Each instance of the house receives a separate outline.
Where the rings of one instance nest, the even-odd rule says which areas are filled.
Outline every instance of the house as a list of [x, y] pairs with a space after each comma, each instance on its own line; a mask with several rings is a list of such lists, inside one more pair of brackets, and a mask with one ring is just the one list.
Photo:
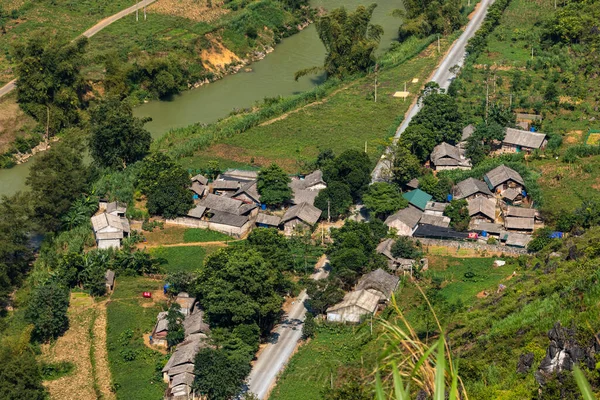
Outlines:
[[99, 249], [120, 248], [121, 244], [121, 240], [125, 237], [129, 236], [130, 230], [129, 222], [126, 218], [103, 212], [103, 213], [96, 215], [91, 218], [92, 225], [97, 245]]
[[435, 215], [424, 213], [419, 221], [419, 224], [423, 224], [432, 225], [443, 227], [449, 227], [451, 220], [449, 217], [441, 215]]
[[198, 174], [194, 176], [191, 179], [192, 182], [196, 182], [200, 184], [200, 185], [207, 186], [209, 180], [204, 175]]
[[496, 200], [484, 197], [476, 197], [476, 198], [468, 200], [468, 208], [469, 214], [472, 220], [478, 221], [483, 221], [493, 223], [496, 218]]
[[472, 136], [476, 129], [474, 125], [472, 124], [468, 124], [462, 131], [461, 142], [465, 142]]
[[214, 194], [221, 196], [231, 196], [239, 190], [242, 185], [239, 181], [221, 180], [215, 180], [212, 184], [212, 189]]
[[234, 199], [242, 201], [243, 203], [250, 204], [260, 205], [260, 195], [257, 189], [257, 181], [251, 181], [243, 184], [231, 197]]
[[115, 272], [109, 269], [108, 268], [105, 274], [105, 283], [107, 292], [111, 292], [114, 290], [115, 278]]
[[111, 215], [120, 217], [124, 218], [126, 214], [127, 206], [125, 203], [115, 201], [106, 204], [106, 213], [107, 213]]
[[504, 229], [503, 225], [496, 223], [492, 223], [481, 220], [472, 221], [470, 226], [470, 230], [474, 231], [480, 234], [485, 237], [489, 235], [499, 237], [507, 233]]
[[296, 205], [303, 203], [307, 203], [314, 206], [314, 201], [319, 192], [327, 187], [326, 183], [323, 179], [321, 170], [316, 170], [310, 174], [303, 177], [293, 177], [289, 185], [292, 190], [292, 197], [291, 202]]
[[520, 151], [531, 152], [537, 149], [544, 149], [547, 143], [546, 135], [542, 133], [531, 132], [513, 128], [506, 128], [506, 132], [505, 137], [502, 142], [502, 152], [509, 153], [522, 152]]
[[217, 176], [217, 180], [224, 180], [235, 181], [245, 183], [250, 181], [257, 180], [258, 176], [258, 171], [254, 170], [229, 169]]
[[380, 297], [379, 298], [380, 302], [384, 302], [389, 301], [393, 292], [396, 290], [399, 282], [399, 278], [391, 274], [390, 274], [379, 268], [362, 276], [358, 282], [355, 288], [356, 291], [365, 290]]
[[390, 228], [394, 228], [399, 236], [412, 236], [413, 233], [417, 226], [419, 221], [423, 215], [423, 211], [411, 205], [401, 210], [390, 216], [385, 220], [385, 224]]
[[430, 155], [430, 159], [436, 171], [457, 169], [466, 170], [470, 170], [472, 166], [470, 159], [465, 157], [465, 151], [457, 147], [444, 142], [434, 147], [434, 148]]
[[366, 290], [360, 290], [347, 293], [344, 297], [343, 301], [327, 309], [327, 321], [334, 322], [342, 322], [359, 323], [362, 317], [368, 315], [373, 315], [377, 310], [380, 300], [379, 295], [370, 292]]
[[396, 258], [391, 254], [391, 249], [395, 241], [389, 238], [380, 243], [376, 248], [376, 252], [385, 256], [388, 260], [388, 268], [393, 271], [405, 271], [410, 270], [415, 262], [415, 260], [411, 259]]
[[171, 380], [169, 388], [167, 395], [167, 398], [174, 398], [178, 397], [183, 398], [189, 398], [190, 395], [192, 395], [192, 386], [195, 379], [195, 374], [188, 372], [183, 372], [183, 373], [175, 375]]
[[185, 316], [192, 314], [196, 300], [195, 298], [191, 297], [188, 293], [184, 292], [180, 292], [176, 297], [175, 302], [180, 305], [180, 313]]
[[157, 314], [157, 321], [150, 336], [150, 340], [151, 344], [158, 346], [164, 347], [168, 346], [167, 340], [168, 326], [168, 322], [166, 318], [168, 312], [164, 311]]
[[427, 203], [432, 200], [432, 196], [423, 191], [419, 189], [416, 189], [409, 192], [403, 193], [403, 197], [409, 202], [409, 204], [423, 211], [426, 209]]
[[[484, 175], [484, 180], [487, 184], [490, 190], [496, 193], [502, 193], [510, 189], [512, 189], [520, 195], [523, 190], [525, 185], [523, 179], [519, 173], [503, 164], [491, 170]], [[512, 193], [509, 193], [508, 196], [512, 196]], [[517, 198], [515, 196], [511, 198]]]
[[444, 203], [432, 201], [429, 201], [426, 206], [425, 211], [424, 209], [425, 214], [441, 216], [443, 216], [446, 208], [449, 204], [450, 203]]
[[525, 231], [533, 231], [535, 222], [535, 218], [537, 214], [537, 210], [530, 208], [524, 208], [520, 207], [508, 206], [504, 213], [503, 213], [505, 221], [505, 228], [510, 230]]
[[305, 229], [312, 228], [319, 219], [323, 211], [308, 203], [302, 203], [297, 205], [290, 207], [286, 212], [281, 220], [286, 235], [291, 235], [298, 229]]
[[517, 247], [522, 248], [526, 248], [528, 244], [532, 239], [531, 235], [528, 235], [517, 233], [512, 232], [505, 235], [503, 239], [504, 239], [506, 246]]
[[258, 227], [271, 228], [278, 228], [281, 223], [281, 218], [277, 216], [268, 214], [261, 212], [260, 211], [257, 215], [256, 224]]
[[492, 193], [484, 182], [473, 178], [469, 178], [462, 181], [455, 185], [453, 189], [453, 197], [456, 199], [467, 199], [465, 200], [473, 199], [477, 197], [493, 197]]
[[204, 316], [204, 311], [199, 308], [197, 308], [184, 319], [183, 324], [184, 329], [186, 338], [192, 335], [202, 334], [206, 337], [210, 332], [209, 324], [205, 321]]
[[[175, 351], [171, 356], [162, 371], [164, 381], [170, 384], [172, 379], [176, 376], [175, 372], [179, 372], [183, 369], [188, 369], [190, 364], [193, 367], [196, 355], [201, 348], [208, 346], [207, 342], [202, 340], [185, 340], [177, 346]], [[176, 367], [180, 368], [175, 369]]]
[[205, 198], [199, 201], [198, 205], [206, 208], [208, 212], [213, 214], [220, 213], [230, 214], [240, 216], [256, 215], [258, 211], [256, 204], [251, 204], [245, 203], [238, 199], [220, 196], [213, 194], [208, 194]]
[[208, 180], [204, 175], [198, 174], [191, 178], [191, 184], [190, 189], [198, 198], [202, 198], [209, 193]]
[[407, 188], [412, 190], [417, 189], [419, 185], [419, 181], [417, 178], [413, 178], [413, 179], [409, 181], [406, 185]]

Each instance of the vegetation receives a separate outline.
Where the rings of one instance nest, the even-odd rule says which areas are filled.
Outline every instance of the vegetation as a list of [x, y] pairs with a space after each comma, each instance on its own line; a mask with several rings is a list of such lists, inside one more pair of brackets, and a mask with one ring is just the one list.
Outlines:
[[392, 255], [397, 258], [414, 259], [419, 259], [422, 255], [421, 251], [415, 243], [407, 237], [398, 237], [392, 246], [391, 251]]
[[466, 23], [465, 16], [461, 14], [461, 2], [457, 0], [446, 0], [422, 1], [410, 0], [403, 3], [404, 10], [396, 10], [395, 15], [403, 18], [403, 22], [399, 29], [399, 35], [401, 40], [414, 35], [424, 37], [433, 34], [448, 34], [458, 29]]
[[326, 15], [319, 17], [316, 22], [317, 32], [326, 49], [327, 53], [324, 66], [311, 68], [296, 72], [295, 79], [310, 73], [322, 71], [326, 72], [328, 76], [340, 78], [345, 76], [367, 71], [371, 67], [375, 65], [375, 58], [374, 54], [383, 33], [383, 28], [378, 25], [371, 25], [370, 21], [377, 4], [373, 4], [368, 7], [360, 6], [352, 13], [348, 13], [343, 7], [333, 10]]
[[444, 215], [451, 219], [451, 225], [455, 230], [460, 231], [466, 231], [470, 222], [470, 218], [467, 201], [463, 199], [459, 200], [452, 200], [448, 206], [444, 209]]
[[194, 388], [203, 395], [212, 400], [226, 400], [238, 393], [239, 389], [250, 369], [248, 363], [241, 362], [229, 356], [224, 348], [211, 349], [213, 348], [205, 348], [200, 350], [196, 356], [195, 365], [196, 380], [194, 382]]
[[377, 217], [382, 219], [395, 212], [408, 206], [408, 201], [402, 197], [402, 195], [396, 186], [385, 182], [377, 182], [371, 185], [370, 185], [367, 191], [362, 197], [363, 202], [367, 209]]
[[174, 165], [171, 169], [161, 172], [157, 177], [152, 189], [148, 194], [148, 200], [147, 204], [148, 212], [154, 215], [161, 215], [166, 218], [170, 219], [187, 214], [190, 209], [194, 206], [192, 195], [189, 190], [190, 180], [188, 173], [180, 165]]
[[56, 283], [49, 283], [38, 288], [33, 292], [27, 310], [26, 315], [27, 321], [33, 324], [32, 338], [39, 341], [45, 342], [56, 338], [61, 335], [68, 329], [69, 323], [67, 315], [67, 311], [69, 304], [69, 299], [70, 293], [68, 289]]
[[259, 171], [257, 181], [257, 189], [261, 197], [261, 202], [270, 206], [282, 205], [291, 199], [292, 192], [289, 186], [291, 180], [285, 172], [276, 164], [273, 164]]
[[33, 400], [44, 400], [48, 397], [46, 391], [42, 383], [42, 374], [33, 354], [30, 349], [21, 349], [19, 350], [3, 347], [0, 357], [3, 361], [0, 365], [0, 397], [9, 400], [16, 400], [25, 398]]

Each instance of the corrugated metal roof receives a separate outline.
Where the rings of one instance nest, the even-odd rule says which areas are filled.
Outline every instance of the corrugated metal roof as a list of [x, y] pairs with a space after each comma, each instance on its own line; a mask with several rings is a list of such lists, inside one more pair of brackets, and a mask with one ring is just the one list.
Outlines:
[[402, 195], [405, 199], [409, 201], [409, 203], [421, 210], [425, 210], [428, 202], [431, 201], [432, 197], [431, 195], [425, 192], [420, 189], [417, 189], [407, 192]]

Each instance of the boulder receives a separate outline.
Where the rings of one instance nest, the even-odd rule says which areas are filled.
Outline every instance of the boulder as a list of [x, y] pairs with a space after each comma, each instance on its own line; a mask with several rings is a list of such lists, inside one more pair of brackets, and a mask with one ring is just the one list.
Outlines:
[[516, 368], [517, 373], [524, 374], [528, 373], [532, 366], [534, 361], [534, 354], [530, 352], [531, 353], [522, 354], [519, 358], [519, 360], [517, 364], [517, 370]]

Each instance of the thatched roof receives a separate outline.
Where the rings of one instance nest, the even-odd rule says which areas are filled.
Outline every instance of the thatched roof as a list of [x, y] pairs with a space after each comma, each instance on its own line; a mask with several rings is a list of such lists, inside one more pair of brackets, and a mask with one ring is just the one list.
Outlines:
[[258, 212], [256, 223], [259, 224], [267, 225], [275, 227], [279, 226], [281, 222], [281, 218], [277, 216], [273, 215], [266, 214], [261, 212]]
[[306, 203], [302, 203], [291, 207], [287, 210], [282, 219], [280, 223], [285, 223], [292, 220], [297, 218], [309, 225], [314, 225], [318, 221], [323, 211], [319, 209], [310, 204]]
[[385, 224], [389, 226], [392, 222], [396, 221], [400, 221], [412, 229], [417, 225], [423, 214], [423, 212], [415, 207], [409, 205], [409, 206], [401, 210], [390, 216], [385, 220]]
[[483, 197], [476, 197], [478, 198], [468, 200], [468, 205], [469, 215], [472, 217], [478, 214], [481, 214], [491, 219], [491, 220], [495, 220], [496, 215], [495, 213], [496, 205], [496, 201], [497, 200]]
[[524, 230], [534, 230], [534, 218], [507, 217], [505, 219], [505, 229]]
[[532, 132], [511, 128], [507, 128], [505, 137], [502, 144], [507, 144], [511, 145], [524, 147], [532, 149], [540, 149], [546, 137], [546, 134]]
[[506, 212], [505, 211], [505, 216], [510, 217], [531, 218], [535, 218], [535, 217], [537, 213], [536, 209], [530, 208], [516, 207], [512, 206], [508, 206]]
[[482, 194], [486, 196], [492, 197], [493, 195], [486, 184], [482, 181], [473, 178], [469, 178], [460, 182], [455, 186], [453, 190], [455, 199], [462, 199], [474, 195], [478, 193]]
[[491, 190], [504, 183], [511, 180], [523, 186], [524, 186], [524, 181], [520, 174], [514, 170], [504, 165], [500, 165], [485, 174], [484, 179], [488, 185]]
[[376, 311], [378, 305], [380, 300], [379, 296], [370, 292], [366, 290], [358, 290], [346, 294], [343, 301], [327, 309], [328, 314], [330, 312], [339, 311], [349, 307], [357, 307], [361, 309], [366, 313], [372, 313]]
[[381, 269], [377, 269], [361, 277], [356, 286], [355, 290], [359, 291], [360, 290], [376, 291], [380, 293], [374, 293], [379, 295], [381, 300], [387, 300], [398, 286], [399, 278], [393, 275], [388, 273]]
[[448, 227], [451, 221], [449, 217], [430, 214], [425, 213], [421, 217], [420, 221], [418, 222], [421, 224], [425, 224], [438, 226], [443, 227]]

